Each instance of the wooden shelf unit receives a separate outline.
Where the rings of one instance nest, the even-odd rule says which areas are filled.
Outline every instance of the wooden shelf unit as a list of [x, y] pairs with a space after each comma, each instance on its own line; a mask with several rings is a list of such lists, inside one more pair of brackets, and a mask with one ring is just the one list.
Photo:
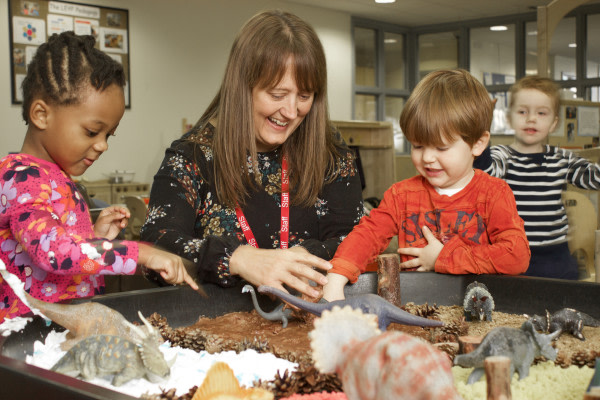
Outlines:
[[388, 122], [368, 121], [332, 121], [333, 125], [340, 131], [347, 145], [352, 146], [357, 146], [359, 150], [365, 181], [365, 188], [363, 191], [363, 198], [375, 197], [379, 199], [383, 198], [383, 194], [395, 181], [395, 169], [394, 146], [393, 129], [392, 124]]

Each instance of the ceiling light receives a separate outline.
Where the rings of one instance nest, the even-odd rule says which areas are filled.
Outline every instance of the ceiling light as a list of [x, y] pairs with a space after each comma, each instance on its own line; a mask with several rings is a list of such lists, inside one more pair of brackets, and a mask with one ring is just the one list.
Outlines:
[[385, 40], [384, 38], [384, 43], [387, 44], [392, 44], [397, 43], [397, 39], [393, 38], [386, 38]]
[[508, 29], [507, 27], [502, 25], [497, 25], [499, 26], [491, 26], [490, 29], [492, 31], [506, 31]]
[[567, 45], [569, 46], [568, 47], [572, 48], [576, 48], [577, 47], [576, 43], [571, 43]]
[[375, 0], [376, 3], [393, 3], [397, 0]]
[[533, 30], [535, 31], [531, 31], [527, 32], [527, 35], [530, 36], [536, 36], [537, 34], [537, 30]]

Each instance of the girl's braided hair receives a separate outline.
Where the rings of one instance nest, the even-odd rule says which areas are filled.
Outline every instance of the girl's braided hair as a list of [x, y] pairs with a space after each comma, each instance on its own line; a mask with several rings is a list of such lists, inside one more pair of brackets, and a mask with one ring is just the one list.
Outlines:
[[123, 66], [100, 50], [95, 48], [95, 38], [90, 35], [77, 35], [71, 31], [52, 35], [47, 42], [39, 47], [27, 68], [27, 74], [22, 84], [23, 98], [22, 116], [26, 123], [29, 124], [29, 110], [33, 100], [39, 98], [51, 104], [63, 106], [77, 104], [81, 99], [82, 91], [90, 85], [97, 90], [101, 91], [113, 84], [117, 84], [122, 88], [125, 84], [125, 76]]

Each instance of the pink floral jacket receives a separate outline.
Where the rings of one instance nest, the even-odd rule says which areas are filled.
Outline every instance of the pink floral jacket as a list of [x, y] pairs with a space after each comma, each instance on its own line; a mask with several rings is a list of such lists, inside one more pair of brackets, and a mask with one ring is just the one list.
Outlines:
[[[138, 247], [136, 242], [94, 238], [93, 226], [87, 205], [71, 179], [58, 165], [24, 154], [13, 154], [0, 159], [0, 260], [6, 265], [6, 269], [22, 281], [27, 292], [34, 297], [49, 302], [55, 302], [67, 299], [90, 296], [104, 293], [104, 274], [133, 274], [137, 268]], [[19, 300], [8, 284], [0, 277], [0, 323], [6, 318], [11, 318], [26, 313], [29, 309]]]

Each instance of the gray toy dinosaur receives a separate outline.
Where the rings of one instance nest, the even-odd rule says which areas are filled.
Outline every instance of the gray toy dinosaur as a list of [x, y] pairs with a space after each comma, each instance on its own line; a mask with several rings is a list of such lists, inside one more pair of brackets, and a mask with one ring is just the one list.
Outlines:
[[559, 333], [566, 332], [570, 333], [577, 338], [583, 341], [586, 340], [582, 332], [583, 326], [600, 327], [600, 321], [587, 314], [571, 308], [564, 308], [551, 314], [546, 309], [546, 316], [533, 315], [531, 318], [532, 323], [536, 330], [547, 333], [552, 333], [558, 331]]
[[259, 293], [273, 294], [288, 303], [318, 316], [325, 310], [330, 310], [335, 306], [342, 308], [345, 306], [349, 306], [354, 309], [359, 309], [368, 314], [375, 314], [378, 318], [379, 329], [385, 330], [390, 323], [395, 323], [427, 327], [435, 327], [444, 326], [443, 322], [420, 317], [414, 315], [400, 309], [376, 294], [366, 294], [350, 297], [344, 300], [340, 300], [324, 303], [312, 303], [272, 287], [262, 285], [257, 288]]
[[130, 328], [138, 337], [133, 341], [115, 335], [92, 335], [73, 346], [50, 370], [74, 377], [81, 375], [86, 380], [107, 375], [114, 375], [112, 382], [113, 386], [119, 386], [135, 378], [145, 378], [153, 382], [157, 382], [168, 377], [170, 373], [170, 367], [176, 359], [167, 362], [159, 347], [161, 337], [159, 332], [138, 312], [140, 318], [146, 326], [146, 331], [126, 321]]
[[283, 308], [285, 305], [283, 303], [277, 306], [273, 311], [269, 312], [263, 311], [258, 303], [253, 285], [246, 284], [242, 289], [242, 293], [250, 293], [252, 298], [253, 304], [258, 314], [262, 317], [271, 321], [282, 320], [282, 327], [286, 329], [288, 322], [288, 318], [292, 315], [292, 310], [288, 308], [284, 310]]
[[529, 375], [529, 368], [535, 357], [542, 356], [549, 360], [555, 360], [558, 352], [551, 345], [552, 340], [560, 333], [546, 334], [538, 333], [530, 320], [524, 322], [520, 329], [504, 327], [498, 327], [491, 330], [483, 339], [480, 345], [472, 352], [455, 356], [453, 364], [468, 368], [475, 368], [469, 376], [467, 381], [468, 385], [477, 382], [484, 374], [484, 361], [487, 356], [505, 356], [511, 358], [510, 373], [511, 378], [516, 369], [521, 380]]
[[481, 321], [486, 320], [491, 323], [492, 319], [492, 311], [494, 310], [495, 306], [492, 296], [485, 285], [476, 281], [475, 281], [467, 286], [463, 303], [464, 313], [466, 321], [470, 321], [473, 319], [477, 319]]

